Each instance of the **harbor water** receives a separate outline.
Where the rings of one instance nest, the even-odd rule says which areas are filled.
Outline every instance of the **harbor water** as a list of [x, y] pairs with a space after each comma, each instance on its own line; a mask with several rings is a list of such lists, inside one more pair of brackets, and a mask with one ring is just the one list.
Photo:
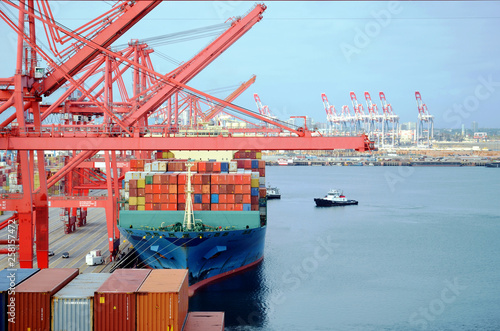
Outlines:
[[[268, 201], [268, 223], [264, 261], [253, 269], [201, 289], [190, 299], [190, 310], [226, 311], [226, 330], [500, 330], [500, 209], [499, 205], [500, 171], [494, 168], [476, 167], [276, 167], [266, 168], [266, 182], [281, 189], [282, 199]], [[359, 200], [358, 206], [315, 208], [313, 197], [323, 197], [330, 188], [341, 188], [348, 199]]]

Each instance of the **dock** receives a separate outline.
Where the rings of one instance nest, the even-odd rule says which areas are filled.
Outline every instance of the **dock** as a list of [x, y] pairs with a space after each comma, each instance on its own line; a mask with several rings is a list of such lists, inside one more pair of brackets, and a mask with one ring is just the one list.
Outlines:
[[[109, 262], [110, 253], [108, 247], [105, 211], [101, 208], [88, 208], [87, 223], [85, 226], [79, 227], [73, 233], [65, 234], [63, 224], [60, 220], [60, 208], [49, 208], [49, 250], [53, 251], [54, 255], [49, 257], [49, 268], [78, 268], [81, 273], [95, 273], [110, 272], [115, 262]], [[92, 250], [100, 250], [103, 257], [104, 263], [100, 265], [90, 266], [86, 264], [85, 256]], [[8, 226], [0, 231], [0, 239], [8, 239]], [[0, 255], [0, 265], [8, 266], [8, 255]], [[0, 221], [6, 219], [12, 215], [12, 212], [8, 212], [0, 217]], [[69, 258], [62, 258], [62, 252], [69, 252]], [[18, 256], [16, 253], [16, 261], [15, 268], [19, 268]], [[33, 267], [37, 268], [36, 258], [35, 254], [34, 259]], [[122, 247], [126, 247], [126, 244], [122, 243]]]

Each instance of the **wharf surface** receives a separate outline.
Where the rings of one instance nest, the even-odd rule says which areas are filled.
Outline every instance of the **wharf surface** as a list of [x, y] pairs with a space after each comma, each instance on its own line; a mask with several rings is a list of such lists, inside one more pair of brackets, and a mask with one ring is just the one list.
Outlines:
[[[64, 233], [63, 223], [60, 219], [60, 208], [49, 208], [49, 250], [53, 251], [54, 255], [49, 257], [49, 268], [79, 268], [80, 273], [95, 273], [110, 272], [115, 262], [109, 262], [110, 253], [108, 246], [108, 238], [106, 224], [105, 211], [101, 208], [89, 208], [87, 216], [87, 224], [81, 227], [77, 227], [75, 231], [69, 234]], [[90, 266], [86, 264], [85, 256], [92, 250], [101, 250], [104, 263], [100, 265]], [[8, 257], [5, 253], [0, 256], [0, 270], [7, 267], [12, 268], [8, 263]], [[8, 226], [0, 231], [0, 239], [8, 239]], [[0, 222], [11, 216], [13, 212], [7, 212], [0, 217]], [[37, 268], [35, 245], [34, 248], [34, 258], [33, 267]], [[16, 263], [14, 268], [19, 268], [19, 257], [16, 253]], [[69, 258], [62, 258], [62, 252], [69, 252]], [[8, 248], [6, 245], [1, 247]]]

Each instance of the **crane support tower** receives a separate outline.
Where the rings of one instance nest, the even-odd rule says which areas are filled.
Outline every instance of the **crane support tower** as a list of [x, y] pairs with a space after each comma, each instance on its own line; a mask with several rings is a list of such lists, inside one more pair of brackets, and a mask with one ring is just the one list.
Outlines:
[[381, 101], [381, 106], [383, 111], [382, 118], [382, 132], [381, 147], [394, 147], [400, 143], [400, 137], [399, 116], [394, 113], [391, 104], [387, 103], [387, 101], [384, 92], [379, 92], [379, 96]]

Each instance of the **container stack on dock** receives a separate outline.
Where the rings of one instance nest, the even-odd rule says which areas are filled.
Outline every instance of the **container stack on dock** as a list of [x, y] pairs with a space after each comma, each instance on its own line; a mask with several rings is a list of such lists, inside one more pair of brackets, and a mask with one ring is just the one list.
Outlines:
[[[265, 179], [265, 161], [257, 159], [262, 155], [254, 151], [248, 152], [241, 151], [235, 153], [234, 159], [228, 162], [210, 161], [194, 161], [192, 168], [193, 210], [232, 211], [258, 211], [260, 206], [265, 205], [260, 199], [266, 198]], [[128, 210], [185, 210], [185, 187], [187, 179], [186, 166], [187, 160], [170, 160], [131, 160], [131, 171], [126, 173], [125, 178], [123, 197], [128, 203]]]

